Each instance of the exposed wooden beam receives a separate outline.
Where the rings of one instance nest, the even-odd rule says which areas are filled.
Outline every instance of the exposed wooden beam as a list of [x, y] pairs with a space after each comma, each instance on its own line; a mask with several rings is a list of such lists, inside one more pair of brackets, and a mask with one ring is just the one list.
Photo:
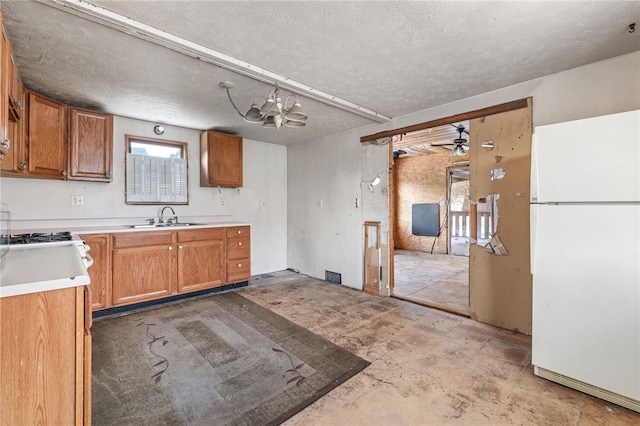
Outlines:
[[397, 129], [381, 132], [371, 135], [364, 136], [360, 138], [361, 143], [368, 142], [378, 139], [388, 138], [399, 134], [403, 134], [440, 126], [452, 123], [505, 112], [528, 107], [529, 97], [493, 106], [438, 119], [405, 127]]

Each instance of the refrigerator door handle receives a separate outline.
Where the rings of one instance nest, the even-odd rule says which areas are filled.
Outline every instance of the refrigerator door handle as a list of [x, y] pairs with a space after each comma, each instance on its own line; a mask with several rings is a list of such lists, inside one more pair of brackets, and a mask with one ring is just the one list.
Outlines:
[[530, 190], [530, 201], [535, 203], [538, 199], [538, 165], [536, 152], [537, 150], [536, 136], [535, 131], [532, 135], [531, 161]]
[[538, 217], [540, 206], [533, 204], [530, 207], [530, 265], [531, 273], [535, 274], [536, 269], [535, 258], [537, 248], [538, 226]]

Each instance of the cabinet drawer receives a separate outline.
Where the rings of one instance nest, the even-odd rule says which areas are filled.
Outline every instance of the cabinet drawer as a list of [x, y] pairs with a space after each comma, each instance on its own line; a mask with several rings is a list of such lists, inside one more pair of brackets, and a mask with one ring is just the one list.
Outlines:
[[247, 238], [233, 238], [227, 240], [227, 259], [229, 260], [248, 259], [250, 256], [250, 240], [247, 236]]
[[227, 238], [249, 237], [250, 233], [250, 227], [248, 226], [238, 226], [236, 227], [230, 227], [226, 228], [227, 230]]
[[114, 234], [114, 239], [113, 248], [116, 249], [130, 247], [150, 246], [159, 245], [171, 245], [173, 242], [173, 233], [170, 231], [166, 231], [162, 232], [139, 232], [118, 234]]
[[224, 239], [226, 236], [225, 228], [199, 228], [201, 229], [183, 230], [177, 232], [178, 236], [178, 242], [204, 241], [209, 240], [213, 240]]
[[250, 277], [250, 263], [249, 259], [242, 259], [244, 260], [231, 261], [227, 262], [227, 279], [228, 283], [232, 283], [240, 281], [247, 281]]

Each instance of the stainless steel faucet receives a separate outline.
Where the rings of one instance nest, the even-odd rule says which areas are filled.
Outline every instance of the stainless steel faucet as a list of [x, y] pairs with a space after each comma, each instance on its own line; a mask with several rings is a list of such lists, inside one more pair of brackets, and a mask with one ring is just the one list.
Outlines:
[[170, 209], [173, 215], [173, 218], [169, 218], [168, 221], [169, 225], [170, 224], [175, 221], [176, 223], [177, 221], [177, 217], [175, 212], [172, 207], [168, 206], [166, 206], [162, 208], [158, 222], [159, 223], [161, 224], [164, 223], [164, 217], [163, 217], [165, 209]]

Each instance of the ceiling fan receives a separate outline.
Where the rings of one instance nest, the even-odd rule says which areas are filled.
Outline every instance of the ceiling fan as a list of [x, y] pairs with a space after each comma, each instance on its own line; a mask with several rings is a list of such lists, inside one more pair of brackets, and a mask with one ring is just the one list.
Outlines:
[[462, 137], [463, 133], [469, 134], [462, 123], [457, 125], [451, 124], [451, 126], [455, 127], [459, 133], [459, 136], [451, 142], [441, 142], [431, 143], [431, 146], [445, 146], [454, 145], [451, 154], [455, 156], [464, 156], [469, 149], [468, 140]]

